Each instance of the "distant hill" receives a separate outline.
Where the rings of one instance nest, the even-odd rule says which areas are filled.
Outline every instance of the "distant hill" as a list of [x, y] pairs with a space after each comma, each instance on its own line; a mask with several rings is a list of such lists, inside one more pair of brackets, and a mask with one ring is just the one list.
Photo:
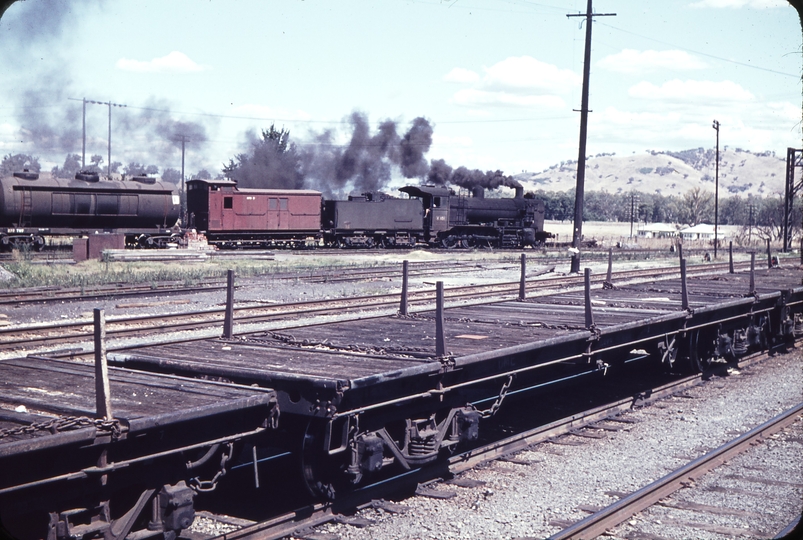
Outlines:
[[[606, 191], [610, 193], [626, 193], [633, 191], [666, 195], [681, 195], [698, 186], [713, 193], [715, 189], [715, 150], [699, 148], [677, 152], [667, 152], [651, 151], [647, 153], [629, 155], [601, 154], [587, 158], [585, 182], [586, 191]], [[784, 193], [786, 158], [785, 154], [779, 157], [773, 152], [754, 153], [740, 148], [732, 149], [727, 147], [720, 150], [719, 191], [721, 198], [737, 194], [745, 197], [749, 195], [765, 197]], [[525, 172], [514, 176], [527, 190], [566, 191], [576, 186], [577, 161], [569, 161], [554, 165], [543, 171], [536, 173]]]

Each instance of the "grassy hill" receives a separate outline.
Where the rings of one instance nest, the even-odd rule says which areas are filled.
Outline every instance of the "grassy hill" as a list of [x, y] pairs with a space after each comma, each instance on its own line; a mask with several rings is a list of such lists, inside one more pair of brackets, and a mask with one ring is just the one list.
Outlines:
[[[715, 150], [699, 148], [677, 152], [651, 151], [647, 153], [627, 155], [601, 154], [589, 157], [586, 162], [585, 189], [613, 193], [626, 193], [633, 191], [679, 196], [698, 186], [713, 193], [715, 189]], [[719, 196], [742, 195], [766, 196], [783, 194], [784, 190], [786, 159], [785, 153], [779, 156], [772, 152], [755, 153], [738, 148], [734, 149], [726, 147], [720, 150], [719, 179]], [[554, 165], [538, 173], [523, 173], [513, 176], [529, 190], [566, 191], [576, 186], [577, 161], [569, 161]]]

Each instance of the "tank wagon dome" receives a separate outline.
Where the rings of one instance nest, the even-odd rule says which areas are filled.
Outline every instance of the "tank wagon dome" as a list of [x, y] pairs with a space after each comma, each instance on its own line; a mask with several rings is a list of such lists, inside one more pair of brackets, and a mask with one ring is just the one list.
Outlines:
[[39, 172], [32, 172], [27, 169], [22, 170], [24, 171], [14, 172], [13, 177], [19, 178], [25, 180], [39, 180]]
[[74, 178], [77, 180], [82, 180], [88, 182], [100, 182], [100, 177], [99, 173], [91, 171], [80, 171], [76, 173]]
[[130, 178], [130, 181], [151, 185], [156, 184], [157, 178], [146, 175], [135, 175]]

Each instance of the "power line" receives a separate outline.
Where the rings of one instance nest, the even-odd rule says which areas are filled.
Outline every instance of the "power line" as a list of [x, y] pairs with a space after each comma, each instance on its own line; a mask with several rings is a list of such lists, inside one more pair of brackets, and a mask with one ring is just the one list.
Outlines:
[[600, 22], [600, 24], [609, 28], [647, 40], [666, 45], [682, 50], [721, 61], [776, 74], [791, 77], [798, 78], [799, 75], [792, 74], [779, 71], [729, 59], [691, 49], [671, 43], [645, 36], [604, 23]]

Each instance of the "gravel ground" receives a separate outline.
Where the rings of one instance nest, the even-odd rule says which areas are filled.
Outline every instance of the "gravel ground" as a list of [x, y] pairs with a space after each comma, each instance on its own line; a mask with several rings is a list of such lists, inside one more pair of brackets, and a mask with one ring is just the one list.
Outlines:
[[[461, 475], [486, 484], [472, 489], [439, 484], [438, 489], [457, 492], [452, 500], [415, 497], [403, 502], [411, 508], [405, 514], [393, 514], [375, 509], [364, 510], [358, 515], [377, 522], [366, 529], [331, 523], [318, 530], [345, 539], [545, 538], [563, 528], [551, 523], [555, 520], [574, 522], [588, 515], [579, 505], [604, 507], [618, 500], [609, 491], [632, 492], [665, 475], [681, 465], [717, 447], [773, 417], [803, 400], [803, 358], [799, 349], [789, 354], [779, 355], [725, 377], [715, 378], [687, 392], [691, 398], [673, 397], [651, 406], [631, 411], [623, 417], [636, 421], [625, 430], [607, 433], [604, 439], [588, 439], [570, 435], [560, 440], [583, 442], [577, 446], [547, 442], [515, 456], [532, 464], [526, 465], [497, 461]], [[757, 501], [745, 495], [738, 504], [758, 515], [753, 517], [712, 515], [695, 512], [687, 517], [689, 522], [726, 525], [746, 532], [759, 531], [770, 536], [790, 522], [803, 505], [803, 471], [799, 465], [803, 452], [803, 422], [798, 421], [791, 429], [730, 463], [730, 475], [757, 477], [756, 468], [772, 464], [780, 479], [790, 485], [763, 485], [764, 500]], [[662, 538], [724, 538], [702, 529], [662, 523], [665, 508], [656, 507], [637, 517], [611, 537], [627, 539], [636, 528]], [[684, 489], [676, 496], [681, 499], [686, 495]], [[740, 479], [725, 479], [732, 485]], [[707, 486], [707, 477], [700, 482]]]

